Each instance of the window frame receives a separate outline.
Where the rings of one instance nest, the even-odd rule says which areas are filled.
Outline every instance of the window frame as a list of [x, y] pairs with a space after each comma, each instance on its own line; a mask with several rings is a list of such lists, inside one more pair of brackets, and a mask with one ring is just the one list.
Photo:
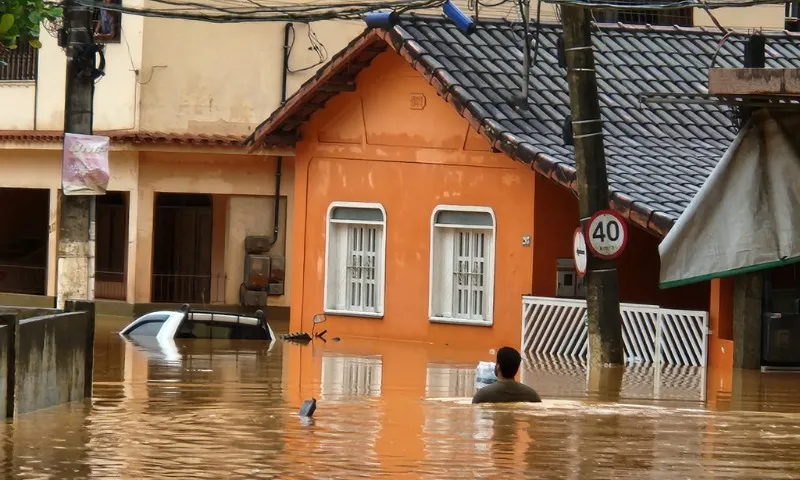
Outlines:
[[[112, 14], [114, 18], [114, 32], [112, 38], [105, 38], [99, 37], [94, 33], [100, 20], [100, 10], [104, 10], [102, 6], [94, 6], [92, 12], [91, 30], [94, 43], [99, 45], [120, 44], [122, 43], [122, 22], [123, 18], [122, 13], [118, 10], [109, 10]], [[122, 7], [122, 0], [112, 0], [112, 4], [117, 7]]]
[[[323, 282], [323, 311], [327, 314], [343, 316], [371, 318], [383, 318], [385, 313], [386, 262], [386, 248], [388, 236], [388, 216], [385, 209], [381, 203], [365, 202], [334, 201], [328, 207], [326, 217], [325, 253], [324, 260], [325, 268]], [[362, 312], [329, 308], [329, 302], [330, 296], [329, 281], [331, 254], [331, 245], [332, 239], [331, 234], [334, 230], [334, 225], [378, 225], [382, 227], [382, 237], [381, 244], [377, 252], [378, 256], [378, 271], [376, 278], [378, 285], [376, 289], [376, 312]], [[334, 220], [332, 216], [336, 208], [346, 208], [370, 210], [379, 210], [384, 218], [382, 222], [366, 220]]]
[[[491, 207], [484, 206], [444, 205], [434, 207], [430, 220], [430, 245], [429, 290], [428, 315], [430, 323], [442, 323], [475, 326], [493, 327], [495, 272], [497, 232], [497, 221], [495, 213]], [[483, 230], [491, 232], [491, 244], [488, 249], [486, 277], [487, 291], [485, 308], [486, 313], [485, 320], [479, 320], [438, 316], [434, 315], [434, 285], [436, 262], [436, 234], [438, 230], [445, 228], [467, 230]], [[492, 226], [464, 225], [437, 226], [436, 218], [439, 213], [444, 211], [466, 213], [488, 213], [492, 220]]]

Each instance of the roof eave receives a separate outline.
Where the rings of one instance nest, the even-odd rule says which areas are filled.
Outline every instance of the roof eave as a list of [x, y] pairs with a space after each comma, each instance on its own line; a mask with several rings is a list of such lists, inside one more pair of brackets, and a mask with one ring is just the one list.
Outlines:
[[259, 149], [267, 136], [273, 134], [286, 121], [296, 113], [325, 83], [344, 68], [361, 52], [376, 42], [380, 37], [376, 34], [376, 30], [366, 30], [347, 46], [335, 56], [312, 77], [308, 80], [282, 105], [254, 130], [252, 134], [245, 139], [244, 143], [250, 152]]

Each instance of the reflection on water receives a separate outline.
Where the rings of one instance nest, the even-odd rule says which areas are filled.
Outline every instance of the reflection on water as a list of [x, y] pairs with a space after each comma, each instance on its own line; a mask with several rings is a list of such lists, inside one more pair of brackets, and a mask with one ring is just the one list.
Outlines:
[[[264, 343], [191, 340], [176, 344], [177, 354], [149, 346], [136, 347], [115, 335], [124, 322], [109, 320], [97, 325], [94, 400], [24, 415], [12, 423], [0, 423], [0, 468], [8, 478], [346, 478], [409, 478], [442, 479], [518, 477], [525, 478], [800, 478], [800, 374], [737, 372], [730, 385], [712, 377], [707, 402], [702, 370], [635, 367], [617, 372], [588, 372], [581, 363], [543, 359], [528, 359], [521, 376], [546, 399], [542, 405], [471, 406], [468, 399], [474, 392], [474, 368], [479, 360], [491, 360], [488, 352], [456, 351], [450, 347], [391, 342], [347, 340], [303, 347], [279, 342], [270, 350]], [[313, 397], [320, 399], [314, 422], [303, 422], [296, 414], [303, 400]]]

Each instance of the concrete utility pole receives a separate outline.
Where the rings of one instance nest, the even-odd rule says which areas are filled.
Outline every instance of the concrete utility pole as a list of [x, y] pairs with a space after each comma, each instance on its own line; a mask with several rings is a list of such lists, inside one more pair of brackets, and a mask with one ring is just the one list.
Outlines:
[[[564, 37], [564, 46], [571, 105], [571, 109], [581, 223], [584, 227], [590, 216], [597, 211], [609, 208], [609, 199], [602, 128], [590, 28], [590, 11], [586, 8], [563, 5], [561, 14]], [[622, 365], [624, 359], [617, 273], [615, 263], [589, 255], [587, 259], [586, 288], [587, 296], [590, 363], [594, 365]]]
[[[69, 196], [61, 195], [57, 270], [57, 308], [64, 308], [65, 300], [94, 300], [94, 224], [95, 196]], [[64, 123], [64, 133], [92, 134], [95, 54], [93, 48], [92, 12], [90, 8], [78, 4], [72, 0], [67, 0], [64, 9], [64, 30], [62, 34], [67, 57]]]

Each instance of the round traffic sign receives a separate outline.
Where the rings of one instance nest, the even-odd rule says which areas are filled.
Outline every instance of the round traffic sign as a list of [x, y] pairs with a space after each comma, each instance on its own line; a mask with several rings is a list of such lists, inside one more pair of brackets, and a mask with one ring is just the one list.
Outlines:
[[584, 232], [579, 226], [574, 233], [573, 246], [573, 251], [575, 266], [577, 273], [581, 278], [585, 275], [587, 268], [587, 249]]
[[609, 260], [619, 257], [625, 249], [628, 238], [627, 224], [623, 217], [617, 212], [610, 210], [601, 210], [592, 215], [587, 224], [586, 236], [588, 237], [588, 246], [590, 250], [596, 257]]

